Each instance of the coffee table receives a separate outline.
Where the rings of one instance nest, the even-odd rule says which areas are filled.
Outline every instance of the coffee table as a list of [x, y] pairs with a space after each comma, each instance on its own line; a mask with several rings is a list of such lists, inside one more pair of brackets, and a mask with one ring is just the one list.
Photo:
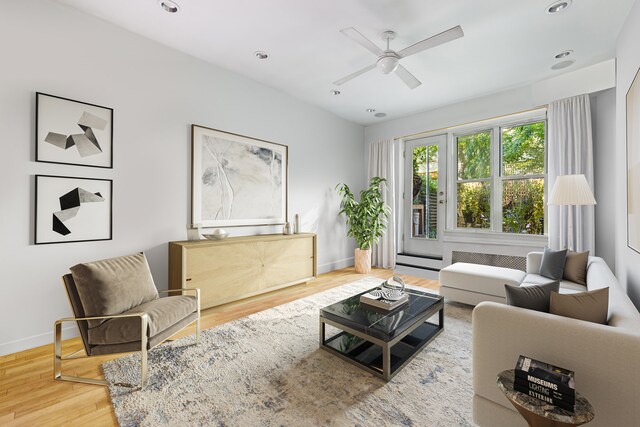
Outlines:
[[[325, 350], [355, 365], [388, 381], [410, 362], [416, 355], [444, 329], [444, 297], [412, 288], [405, 290], [409, 297], [409, 302], [391, 311], [385, 311], [360, 303], [360, 295], [370, 292], [374, 288], [320, 309], [320, 348]], [[340, 330], [335, 335], [326, 338], [326, 324]], [[438, 322], [434, 323], [428, 320], [438, 315]]]

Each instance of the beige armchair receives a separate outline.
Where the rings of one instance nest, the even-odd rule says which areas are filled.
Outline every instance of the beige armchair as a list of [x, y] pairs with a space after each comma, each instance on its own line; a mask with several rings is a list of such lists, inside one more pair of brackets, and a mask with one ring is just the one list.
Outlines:
[[[87, 357], [136, 351], [141, 351], [141, 371], [140, 388], [144, 387], [147, 381], [147, 352], [192, 323], [196, 323], [195, 345], [199, 343], [200, 327], [200, 289], [175, 289], [160, 292], [167, 293], [181, 293], [181, 295], [160, 298], [154, 283], [144, 253], [76, 265], [71, 268], [71, 273], [62, 277], [75, 316], [57, 320], [54, 325], [55, 350], [54, 355], [54, 379], [100, 385], [109, 385], [105, 380], [63, 375], [62, 370], [63, 360], [71, 359], [78, 352], [62, 357], [62, 323], [76, 321]], [[195, 295], [182, 295], [189, 292]], [[129, 384], [118, 384], [133, 387]]]

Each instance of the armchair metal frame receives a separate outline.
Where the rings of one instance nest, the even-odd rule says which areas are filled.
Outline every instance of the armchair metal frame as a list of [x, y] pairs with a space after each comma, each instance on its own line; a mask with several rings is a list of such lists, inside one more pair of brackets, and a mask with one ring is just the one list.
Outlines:
[[[63, 360], [68, 360], [95, 357], [90, 355], [75, 357], [73, 356], [83, 350], [87, 353], [86, 347], [76, 351], [66, 356], [62, 356], [62, 324], [66, 322], [72, 322], [92, 320], [121, 318], [140, 317], [141, 325], [141, 374], [140, 389], [145, 387], [148, 377], [148, 351], [147, 346], [148, 340], [147, 333], [149, 318], [145, 312], [102, 316], [82, 317], [68, 317], [57, 320], [54, 324], [54, 380], [74, 382], [105, 386], [110, 384], [105, 380], [75, 376], [63, 375], [62, 370]], [[200, 288], [180, 288], [182, 289], [159, 290], [158, 293], [185, 292], [195, 292], [197, 303], [197, 317], [195, 320], [196, 326], [195, 345], [199, 345], [200, 339]], [[134, 388], [138, 386], [126, 383], [116, 383], [116, 385]], [[157, 344], [154, 348], [161, 344], [169, 339], [169, 337]], [[193, 321], [181, 328], [182, 330], [193, 323]], [[121, 353], [110, 353], [113, 354], [123, 354]]]

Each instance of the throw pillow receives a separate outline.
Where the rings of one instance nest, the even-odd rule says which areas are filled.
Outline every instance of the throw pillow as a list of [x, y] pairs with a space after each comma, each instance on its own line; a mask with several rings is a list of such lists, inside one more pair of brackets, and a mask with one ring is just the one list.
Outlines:
[[559, 292], [559, 281], [555, 281], [543, 285], [513, 286], [505, 284], [505, 288], [507, 303], [508, 305], [544, 312], [549, 312], [550, 306], [550, 297], [552, 292]]
[[[81, 264], [79, 264], [70, 268], [78, 293], [81, 302], [86, 316], [96, 316], [116, 314], [122, 313], [144, 303], [158, 298], [158, 294], [145, 256], [142, 252], [137, 254]], [[96, 327], [108, 319], [88, 320], [89, 328]]]
[[539, 275], [556, 280], [562, 279], [567, 251], [567, 249], [556, 251], [550, 250], [549, 248], [545, 248], [540, 267]]
[[570, 250], [567, 252], [563, 275], [564, 279], [586, 286], [587, 267], [588, 263], [589, 251], [583, 252], [575, 252]]
[[561, 294], [554, 292], [551, 294], [550, 305], [550, 313], [586, 321], [603, 324], [607, 324], [608, 310], [609, 288], [603, 288], [598, 290], [569, 294]]

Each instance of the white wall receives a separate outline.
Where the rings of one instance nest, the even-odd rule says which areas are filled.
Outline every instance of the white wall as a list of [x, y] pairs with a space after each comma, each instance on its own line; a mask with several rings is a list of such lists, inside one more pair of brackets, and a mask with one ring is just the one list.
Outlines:
[[595, 254], [605, 260], [611, 269], [615, 270], [615, 233], [611, 233], [611, 226], [615, 220], [615, 198], [616, 178], [615, 169], [616, 153], [615, 149], [616, 141], [616, 97], [615, 88], [595, 93], [590, 96], [592, 116], [594, 151], [594, 196], [597, 202], [595, 209]]
[[636, 306], [640, 308], [640, 255], [627, 246], [627, 227], [626, 136], [626, 94], [640, 66], [640, 49], [638, 49], [638, 40], [640, 40], [640, 2], [636, 2], [630, 13], [618, 39], [617, 48], [617, 80], [616, 103], [617, 107], [616, 122], [616, 161], [614, 169], [616, 180], [615, 190], [616, 198], [616, 214], [615, 219], [616, 241], [616, 274], [623, 286], [627, 291]]
[[[609, 60], [595, 65], [532, 84], [442, 107], [403, 118], [388, 121], [365, 128], [365, 154], [368, 150], [368, 143], [386, 138], [396, 138], [431, 131], [438, 130], [524, 111], [539, 107], [561, 98], [602, 90], [602, 108], [595, 107], [596, 121], [600, 128], [594, 143], [599, 151], [605, 151], [612, 138], [606, 136], [612, 132], [611, 89], [615, 84], [615, 60]], [[460, 251], [481, 252], [521, 256], [532, 250], [540, 250], [543, 245], [538, 242], [526, 242], [519, 244], [481, 244], [470, 242], [444, 242], [443, 264], [448, 265], [451, 261], [451, 251]], [[612, 248], [614, 239], [611, 233], [598, 235], [603, 239], [602, 245], [597, 243], [596, 253], [600, 248], [609, 260], [613, 260]], [[610, 183], [610, 179], [604, 175], [611, 167], [605, 164], [603, 174], [596, 170], [596, 188], [605, 189]], [[607, 220], [613, 217], [613, 204], [602, 203], [598, 206], [599, 218]], [[603, 161], [597, 161], [595, 167], [602, 166]], [[591, 99], [600, 100], [600, 96]]]
[[[185, 225], [190, 222], [190, 124], [193, 123], [289, 145], [289, 215], [302, 212], [307, 223], [317, 222], [319, 264], [321, 272], [351, 264], [354, 247], [337, 215], [339, 201], [333, 189], [338, 182], [347, 182], [359, 191], [364, 183], [363, 128], [260, 84], [145, 39], [90, 16], [44, 0], [2, 1], [0, 36], [3, 43], [0, 73], [0, 134], [3, 140], [0, 161], [0, 218], [2, 289], [0, 300], [0, 355], [50, 342], [53, 320], [70, 314], [69, 305], [59, 278], [75, 263], [143, 251], [147, 253], [158, 288], [167, 288], [167, 241], [186, 239]], [[114, 179], [114, 237], [112, 241], [33, 246], [33, 237], [34, 174], [50, 174]], [[34, 163], [34, 124], [35, 90], [114, 108], [114, 170]]]

